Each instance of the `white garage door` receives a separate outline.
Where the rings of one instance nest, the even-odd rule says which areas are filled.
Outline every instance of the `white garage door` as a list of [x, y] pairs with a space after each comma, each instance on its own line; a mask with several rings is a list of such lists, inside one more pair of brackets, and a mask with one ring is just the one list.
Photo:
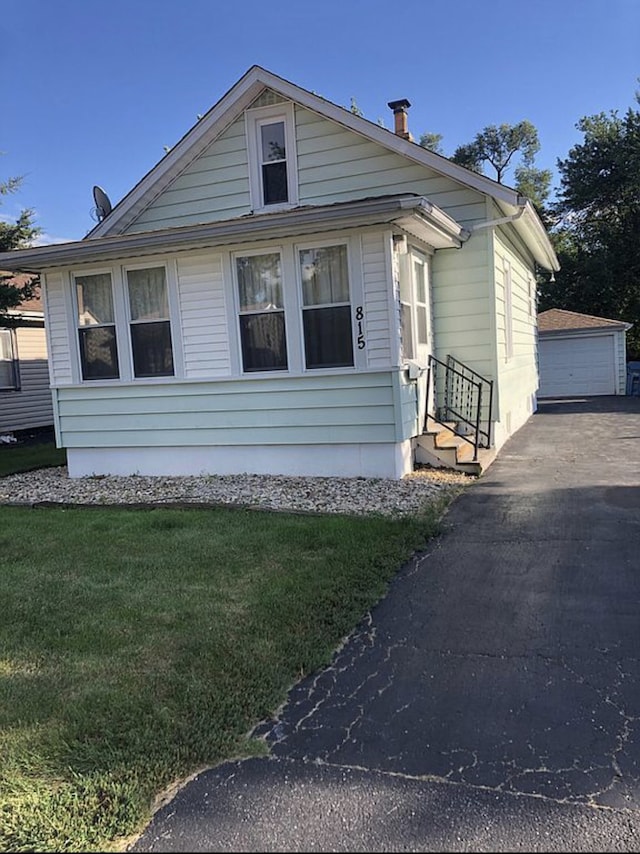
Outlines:
[[616, 393], [614, 335], [597, 336], [584, 335], [564, 338], [539, 338], [539, 345], [540, 397], [611, 395]]

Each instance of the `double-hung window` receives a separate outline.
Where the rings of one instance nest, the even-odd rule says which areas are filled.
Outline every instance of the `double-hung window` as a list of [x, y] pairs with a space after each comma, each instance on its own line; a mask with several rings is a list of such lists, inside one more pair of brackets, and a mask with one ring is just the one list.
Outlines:
[[426, 259], [422, 254], [415, 252], [412, 255], [415, 291], [416, 325], [417, 341], [418, 345], [428, 345], [428, 271]]
[[245, 372], [277, 370], [287, 370], [287, 357], [285, 317], [283, 297], [282, 267], [280, 254], [276, 252], [236, 257], [240, 333], [243, 368]]
[[75, 283], [77, 306], [77, 319], [82, 379], [87, 380], [114, 379], [119, 377], [118, 355], [111, 276], [108, 272], [75, 277]]
[[3, 327], [0, 331], [0, 390], [5, 391], [10, 390], [14, 391], [20, 388], [19, 382], [18, 365], [15, 336], [14, 330]]
[[288, 203], [287, 157], [285, 131], [285, 122], [282, 120], [274, 122], [259, 123], [260, 141], [262, 196], [264, 205]]
[[289, 207], [297, 203], [296, 154], [293, 105], [289, 104], [276, 104], [278, 105], [247, 111], [247, 130], [250, 182], [252, 202], [254, 210], [265, 211]]
[[[402, 355], [404, 359], [414, 359], [416, 355], [413, 329], [412, 308], [413, 303], [411, 273], [408, 263], [403, 263], [401, 267], [399, 284], [400, 298], [400, 318]], [[401, 256], [405, 259], [409, 256]]]
[[354, 366], [347, 248], [346, 244], [299, 250], [299, 261], [302, 289], [302, 316], [306, 367], [310, 369]]
[[164, 266], [144, 269], [130, 269], [126, 271], [130, 320], [130, 331], [134, 376], [140, 378], [159, 376], [173, 376], [174, 369], [166, 275]]

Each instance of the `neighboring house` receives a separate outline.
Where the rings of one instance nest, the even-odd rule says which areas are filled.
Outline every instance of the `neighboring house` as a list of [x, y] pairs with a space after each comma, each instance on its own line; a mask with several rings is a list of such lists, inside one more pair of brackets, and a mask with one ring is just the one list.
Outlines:
[[[480, 444], [498, 449], [535, 411], [537, 389], [535, 271], [559, 269], [547, 234], [531, 203], [510, 189], [413, 143], [407, 129], [407, 101], [390, 102], [396, 128], [392, 132], [254, 65], [113, 209], [103, 204], [99, 223], [83, 240], [0, 255], [0, 265], [42, 273], [58, 443], [66, 448], [70, 475], [243, 473], [402, 477], [419, 461], [467, 466], [474, 453], [474, 427], [480, 427]], [[434, 432], [428, 414], [455, 425], [470, 440]], [[462, 450], [439, 450], [445, 436]]]
[[0, 434], [11, 435], [20, 431], [51, 427], [54, 421], [52, 399], [52, 394], [50, 389], [43, 307], [40, 299], [32, 299], [7, 312], [10, 324], [6, 326], [0, 325]]
[[539, 349], [540, 398], [578, 396], [615, 395], [625, 394], [627, 379], [626, 352], [626, 332], [633, 324], [554, 308], [540, 313], [538, 319]]

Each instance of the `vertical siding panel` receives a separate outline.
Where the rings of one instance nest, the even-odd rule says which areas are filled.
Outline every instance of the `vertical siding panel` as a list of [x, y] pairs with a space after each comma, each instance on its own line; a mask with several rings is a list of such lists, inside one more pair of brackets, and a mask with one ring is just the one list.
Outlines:
[[369, 368], [389, 367], [392, 363], [391, 350], [389, 306], [389, 294], [392, 286], [390, 272], [387, 268], [385, 248], [385, 235], [381, 233], [370, 233], [362, 236], [363, 279], [365, 306], [365, 320], [367, 336], [367, 363]]
[[48, 345], [50, 356], [50, 369], [51, 381], [53, 385], [70, 384], [73, 380], [71, 353], [71, 345], [68, 328], [66, 298], [66, 284], [64, 275], [58, 271], [47, 273], [43, 289], [45, 296], [47, 311]]
[[221, 256], [193, 256], [179, 259], [177, 263], [181, 327], [183, 343], [185, 378], [201, 378], [226, 376], [230, 374], [230, 347], [223, 281]]

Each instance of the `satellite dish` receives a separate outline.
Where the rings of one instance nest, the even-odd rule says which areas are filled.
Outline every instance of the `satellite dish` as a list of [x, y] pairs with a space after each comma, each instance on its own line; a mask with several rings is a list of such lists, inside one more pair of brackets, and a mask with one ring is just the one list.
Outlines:
[[102, 188], [97, 185], [93, 187], [93, 196], [95, 204], [95, 207], [92, 212], [92, 216], [100, 223], [112, 210], [112, 205], [107, 195]]

